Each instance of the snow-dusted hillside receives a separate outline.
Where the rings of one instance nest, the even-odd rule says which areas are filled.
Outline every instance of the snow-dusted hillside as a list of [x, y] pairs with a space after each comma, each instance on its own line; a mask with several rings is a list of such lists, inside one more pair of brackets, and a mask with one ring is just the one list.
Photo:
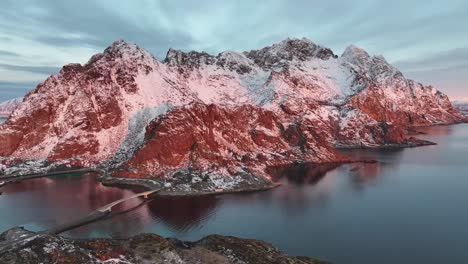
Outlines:
[[266, 176], [262, 172], [267, 167], [295, 161], [331, 162], [345, 160], [333, 147], [374, 147], [417, 144], [405, 138], [405, 128], [414, 126], [462, 122], [467, 120], [454, 109], [447, 97], [432, 87], [423, 85], [407, 79], [381, 56], [371, 56], [361, 49], [354, 46], [348, 47], [341, 57], [336, 55], [330, 50], [305, 39], [288, 39], [271, 46], [247, 52], [225, 52], [215, 55], [195, 51], [186, 52], [170, 49], [163, 63], [155, 60], [149, 53], [132, 44], [119, 40], [101, 54], [94, 55], [86, 65], [72, 64], [64, 66], [60, 73], [50, 77], [29, 94], [0, 129], [0, 156], [24, 160], [28, 159], [67, 163], [82, 166], [104, 165], [119, 168], [119, 175], [138, 177], [162, 177], [182, 171], [206, 171], [218, 175], [235, 175], [242, 172]]
[[0, 103], [0, 118], [3, 117], [8, 117], [23, 100], [23, 98], [16, 98], [14, 99], [13, 99], [6, 101]]

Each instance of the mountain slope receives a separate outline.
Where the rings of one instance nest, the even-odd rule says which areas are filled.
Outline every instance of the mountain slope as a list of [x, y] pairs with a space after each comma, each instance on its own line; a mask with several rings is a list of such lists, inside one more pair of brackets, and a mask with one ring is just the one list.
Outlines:
[[[183, 98], [183, 92], [176, 89], [171, 89], [170, 85], [162, 79], [166, 76], [165, 70], [150, 54], [134, 45], [120, 41], [115, 43], [103, 53], [93, 56], [86, 65], [72, 64], [63, 67], [60, 73], [50, 77], [25, 97], [25, 102], [17, 108], [3, 126], [0, 136], [7, 144], [0, 146], [0, 155], [17, 157], [24, 159], [46, 159], [57, 160], [74, 158], [85, 164], [96, 164], [111, 157], [117, 150], [128, 131], [129, 118], [144, 109], [166, 103], [181, 104], [180, 98]], [[148, 116], [149, 120], [155, 116]]]
[[73, 64], [64, 66], [60, 73], [50, 77], [25, 97], [24, 101], [0, 128], [0, 141], [7, 142], [0, 147], [0, 155], [8, 159], [37, 160], [80, 166], [95, 166], [100, 164], [117, 170], [116, 175], [128, 177], [166, 178], [172, 175], [186, 176], [195, 171], [226, 177], [246, 172], [254, 176], [269, 176], [264, 172], [266, 167], [290, 163], [297, 161], [321, 163], [347, 160], [332, 147], [376, 147], [414, 145], [421, 142], [404, 137], [407, 127], [462, 122], [467, 120], [454, 109], [447, 97], [432, 87], [423, 85], [407, 79], [381, 56], [370, 56], [363, 50], [353, 46], [346, 49], [342, 56], [335, 55], [330, 49], [317, 45], [306, 39], [288, 39], [271, 46], [248, 52], [224, 52], [215, 56], [202, 52], [184, 52], [171, 49], [163, 62], [158, 62], [147, 52], [132, 44], [119, 40], [101, 54], [94, 55], [86, 65]]

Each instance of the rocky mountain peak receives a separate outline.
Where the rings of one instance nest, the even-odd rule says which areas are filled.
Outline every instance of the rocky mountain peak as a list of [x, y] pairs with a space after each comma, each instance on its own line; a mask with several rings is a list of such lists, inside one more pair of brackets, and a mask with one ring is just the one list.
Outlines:
[[383, 55], [376, 55], [372, 56], [368, 54], [368, 52], [361, 48], [354, 45], [349, 45], [345, 50], [341, 56], [341, 58], [342, 58], [354, 64], [358, 65], [362, 65], [371, 63], [378, 64], [389, 64]]
[[276, 44], [258, 50], [254, 50], [243, 53], [249, 58], [253, 60], [257, 64], [265, 68], [284, 67], [288, 62], [296, 60], [299, 61], [306, 61], [315, 58], [323, 60], [327, 60], [331, 58], [337, 58], [337, 57], [332, 50], [321, 46], [314, 43], [308, 39], [304, 38], [300, 39], [293, 38], [293, 39], [288, 38]]
[[400, 81], [405, 82], [404, 77], [402, 73], [392, 65], [381, 55], [370, 56], [364, 49], [353, 45], [351, 45], [346, 48], [341, 57], [341, 60], [355, 71], [359, 73], [360, 75], [382, 84], [388, 82]]
[[[63, 76], [67, 79], [76, 77], [78, 73], [84, 74], [86, 80], [96, 79], [109, 83], [112, 81], [110, 76], [114, 71], [118, 76], [119, 84], [124, 86], [129, 83], [133, 83], [136, 76], [140, 70], [148, 74], [158, 65], [158, 61], [147, 51], [132, 43], [127, 42], [123, 40], [119, 40], [114, 42], [101, 53], [93, 55], [86, 64], [82, 65], [77, 63], [68, 64], [63, 67], [60, 73]], [[127, 81], [121, 81], [125, 79]]]
[[209, 65], [214, 64], [216, 60], [214, 56], [209, 54], [205, 52], [192, 51], [188, 52], [184, 52], [180, 50], [171, 49], [168, 50], [166, 57], [163, 62], [170, 66], [186, 66], [192, 68], [199, 68], [200, 65], [205, 64]]
[[103, 62], [103, 63], [120, 61], [129, 64], [151, 64], [157, 61], [149, 52], [141, 48], [135, 44], [127, 42], [123, 40], [119, 40], [112, 43], [109, 47], [105, 49], [103, 53], [100, 53], [93, 56], [84, 67], [88, 68], [98, 62]]
[[351, 63], [360, 66], [367, 64], [371, 61], [371, 56], [363, 49], [354, 45], [349, 45], [345, 50], [341, 56], [341, 58], [342, 58]]
[[184, 52], [183, 51], [171, 48], [167, 51], [167, 53], [165, 59], [164, 58], [163, 62], [171, 66], [175, 66], [181, 63]]
[[357, 56], [362, 57], [370, 57], [370, 55], [363, 49], [355, 45], [351, 44], [345, 50], [341, 56], [344, 57], [353, 57]]
[[109, 47], [105, 49], [104, 53], [107, 54], [132, 54], [145, 52], [144, 50], [140, 48], [135, 44], [127, 42], [124, 40], [118, 40], [114, 42], [109, 46]]

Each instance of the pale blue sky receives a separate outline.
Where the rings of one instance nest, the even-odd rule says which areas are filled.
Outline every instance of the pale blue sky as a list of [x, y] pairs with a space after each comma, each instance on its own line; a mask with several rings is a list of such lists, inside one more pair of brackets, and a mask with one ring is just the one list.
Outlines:
[[147, 0], [129, 1], [105, 0], [91, 1], [43, 0], [2, 0], [0, 4], [0, 99], [14, 96], [25, 92], [67, 63], [76, 62], [85, 63], [93, 53], [100, 52], [115, 40], [122, 39], [135, 43], [151, 52], [159, 59], [163, 58], [169, 47], [185, 50], [202, 50], [212, 53], [228, 50], [240, 51], [260, 48], [290, 37], [306, 37], [317, 43], [331, 48], [339, 55], [349, 43], [360, 46], [372, 54], [381, 54], [397, 66], [409, 77], [428, 84], [432, 84], [453, 98], [468, 97], [468, 15], [468, 1], [456, 0], [437, 1], [369, 0], [296, 0], [249, 1], [189, 0], [184, 1], [170, 0], [165, 1]]

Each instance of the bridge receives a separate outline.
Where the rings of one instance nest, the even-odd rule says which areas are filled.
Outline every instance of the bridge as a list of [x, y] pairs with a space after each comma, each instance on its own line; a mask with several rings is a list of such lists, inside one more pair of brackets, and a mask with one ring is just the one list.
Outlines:
[[156, 189], [158, 190], [153, 190], [140, 193], [127, 197], [120, 199], [102, 207], [98, 208], [96, 211], [103, 213], [110, 213], [113, 207], [126, 201], [136, 198], [140, 197], [144, 197], [144, 199], [148, 199], [149, 196], [161, 190], [162, 189]]
[[129, 200], [134, 199], [139, 197], [143, 197], [144, 199], [148, 199], [151, 195], [160, 191], [160, 189], [153, 190], [147, 191], [123, 198], [101, 207], [95, 210], [86, 216], [75, 220], [71, 222], [60, 225], [47, 230], [42, 232], [47, 233], [58, 234], [75, 228], [81, 226], [94, 222], [109, 215], [114, 207]]

